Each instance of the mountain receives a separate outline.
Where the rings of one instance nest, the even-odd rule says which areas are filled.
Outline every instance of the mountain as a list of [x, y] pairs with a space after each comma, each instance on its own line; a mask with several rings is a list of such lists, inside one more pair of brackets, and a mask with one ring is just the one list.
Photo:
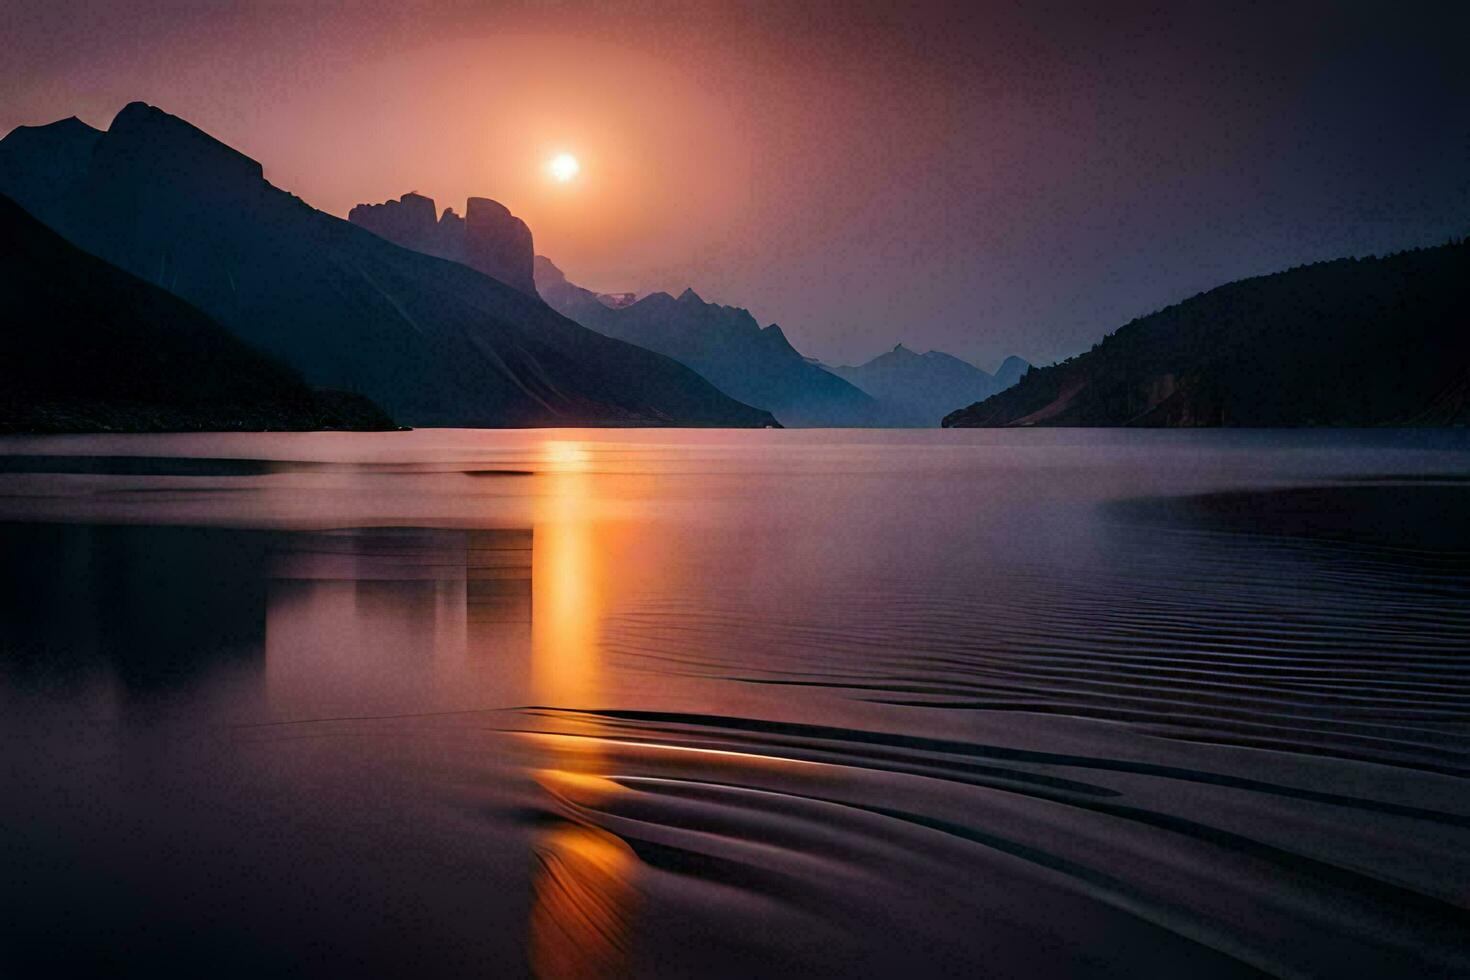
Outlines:
[[[956, 357], [937, 351], [919, 354], [899, 344], [891, 350], [858, 366], [836, 366], [828, 369], [878, 399], [895, 425], [936, 426], [944, 415], [955, 407], [986, 398], [1014, 382], [1001, 383], [1000, 379]], [[1019, 357], [1010, 357], [1001, 365], [1008, 378], [1017, 378], [1029, 365]]]
[[35, 219], [9, 198], [0, 195], [0, 237], [7, 243], [6, 258], [0, 265], [0, 306], [6, 313], [0, 332], [0, 432], [44, 432], [228, 430], [391, 429], [394, 423], [367, 399], [346, 393], [312, 391], [291, 368], [249, 347], [200, 311], [167, 292], [78, 249]]
[[1470, 423], [1470, 245], [1463, 241], [1384, 257], [1329, 261], [1224, 285], [1123, 326], [1086, 353], [1053, 366], [1029, 371], [1015, 387], [945, 417], [945, 426], [1172, 426], [1437, 425]]
[[1022, 358], [1013, 355], [1006, 357], [994, 374], [995, 387], [997, 392], [1010, 388], [1015, 384], [1031, 369], [1032, 365]]
[[81, 218], [76, 212], [81, 205], [81, 190], [85, 183], [93, 150], [102, 133], [73, 116], [45, 126], [19, 126], [0, 142], [0, 190], [17, 202], [23, 202], [31, 215], [45, 215], [53, 227], [75, 225]]
[[644, 424], [751, 426], [774, 424], [770, 415], [734, 401], [687, 368], [667, 358], [592, 332], [557, 314], [539, 299], [465, 265], [397, 246], [360, 227], [323, 213], [265, 181], [261, 165], [170, 114], [140, 103], [124, 107], [105, 133], [72, 121], [14, 131], [0, 142], [0, 193], [6, 193], [73, 244], [186, 300], [242, 338], [289, 363], [312, 385], [362, 391], [402, 422], [418, 425], [494, 426]]
[[434, 200], [411, 192], [398, 200], [376, 205], [364, 204], [354, 207], [349, 213], [349, 220], [390, 241], [411, 249], [461, 263], [536, 297], [533, 272], [534, 250], [532, 234], [528, 226], [497, 201], [475, 197], [468, 199], [465, 216], [461, 218], [449, 207], [436, 220]]
[[619, 292], [617, 293], [605, 293], [597, 294], [598, 301], [611, 308], [617, 309], [632, 305], [639, 298], [637, 292]]
[[690, 288], [676, 298], [660, 291], [622, 305], [611, 305], [598, 294], [574, 284], [545, 256], [535, 257], [537, 291], [555, 309], [589, 329], [665, 354], [692, 368], [732, 397], [771, 411], [784, 426], [852, 426], [882, 424], [879, 405], [867, 394], [805, 358], [792, 347], [777, 324], [761, 328], [747, 310], [705, 302]]

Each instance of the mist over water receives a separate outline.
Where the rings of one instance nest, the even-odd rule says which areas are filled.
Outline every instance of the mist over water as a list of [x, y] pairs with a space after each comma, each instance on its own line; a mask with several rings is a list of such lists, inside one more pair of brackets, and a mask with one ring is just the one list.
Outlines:
[[212, 974], [657, 975], [1454, 975], [1470, 970], [1470, 437], [1444, 432], [419, 430], [414, 433], [88, 437], [0, 440], [0, 969], [16, 973], [206, 971]]

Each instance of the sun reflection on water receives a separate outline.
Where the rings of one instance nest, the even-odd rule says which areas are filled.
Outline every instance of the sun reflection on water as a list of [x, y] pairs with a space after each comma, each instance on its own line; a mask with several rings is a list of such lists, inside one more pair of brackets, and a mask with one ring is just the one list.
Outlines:
[[594, 545], [594, 526], [587, 454], [578, 444], [554, 442], [548, 445], [545, 456], [554, 468], [537, 476], [537, 509], [533, 557], [533, 615], [532, 686], [537, 699], [545, 705], [586, 707], [600, 689], [595, 630], [600, 600]]
[[[538, 834], [528, 943], [530, 964], [535, 975], [548, 978], [617, 976], [629, 973], [629, 941], [636, 898], [631, 878], [638, 860], [625, 842], [593, 823], [589, 817], [624, 789], [605, 777], [605, 753], [585, 745], [570, 747], [551, 744], [554, 766], [535, 774], [559, 819]], [[603, 584], [587, 448], [576, 442], [553, 441], [543, 449], [547, 466], [537, 477], [537, 509], [533, 559], [532, 691], [537, 704], [554, 707], [596, 707], [603, 683], [596, 626], [603, 606]]]

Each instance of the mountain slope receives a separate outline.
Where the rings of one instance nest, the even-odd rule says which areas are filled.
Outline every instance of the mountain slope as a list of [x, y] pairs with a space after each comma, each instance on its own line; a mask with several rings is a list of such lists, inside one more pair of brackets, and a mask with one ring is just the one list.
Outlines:
[[77, 213], [93, 150], [102, 133], [73, 116], [45, 126], [19, 126], [0, 141], [0, 190], [35, 216], [45, 215], [44, 222], [59, 230], [66, 236], [80, 218]]
[[[920, 354], [900, 345], [860, 365], [828, 368], [879, 400], [895, 425], [934, 426], [954, 407], [984, 399], [1005, 387], [998, 378], [952, 355], [937, 351]], [[1017, 365], [1029, 367], [1021, 358], [1011, 357], [1001, 367], [1012, 377], [1019, 377]]]
[[761, 328], [747, 310], [704, 302], [691, 288], [677, 298], [659, 291], [623, 306], [610, 306], [595, 293], [569, 282], [561, 271], [544, 256], [536, 256], [536, 284], [541, 295], [553, 308], [590, 329], [665, 354], [689, 366], [730, 396], [771, 411], [784, 426], [851, 426], [881, 424], [881, 408], [870, 396], [803, 357], [791, 346], [778, 325]]
[[0, 143], [0, 192], [13, 193], [19, 203], [78, 246], [193, 303], [241, 337], [286, 360], [313, 384], [361, 391], [409, 424], [474, 426], [612, 424], [764, 425], [770, 415], [739, 404], [675, 361], [581, 328], [525, 293], [463, 265], [405, 249], [312, 207], [267, 183], [259, 164], [173, 116], [137, 102], [120, 111], [109, 130], [83, 141], [69, 123], [65, 139], [38, 140], [34, 131], [17, 130]]
[[1243, 426], [1464, 424], [1470, 416], [1470, 245], [1463, 242], [1377, 258], [1336, 260], [1231, 283], [1127, 324], [1082, 356], [1026, 374], [1014, 388], [946, 416], [945, 426], [1075, 425], [1196, 426]]
[[1014, 385], [1031, 369], [1032, 365], [1022, 358], [1013, 355], [1007, 357], [998, 368], [994, 375], [996, 391], [1004, 390]]
[[0, 195], [0, 238], [7, 242], [6, 260], [0, 264], [0, 308], [6, 312], [0, 327], [0, 432], [68, 431], [295, 430], [326, 428], [387, 429], [394, 423], [366, 399], [340, 392], [312, 392], [293, 370], [247, 346], [201, 312], [172, 295], [74, 247], [7, 198]]

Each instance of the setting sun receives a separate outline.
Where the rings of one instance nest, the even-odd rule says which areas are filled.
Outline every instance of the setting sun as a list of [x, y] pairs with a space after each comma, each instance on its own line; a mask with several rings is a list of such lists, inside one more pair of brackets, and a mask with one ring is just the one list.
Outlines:
[[580, 170], [580, 165], [576, 158], [568, 153], [561, 153], [548, 162], [547, 168], [553, 178], [559, 182], [565, 183], [576, 177]]
[[429, 980], [510, 971], [545, 980], [627, 975], [1174, 976], [1470, 976], [1470, 69], [1470, 1], [834, 0], [0, 0], [0, 787], [0, 979], [82, 974], [107, 961], [129, 975], [292, 972], [327, 980], [356, 966]]

